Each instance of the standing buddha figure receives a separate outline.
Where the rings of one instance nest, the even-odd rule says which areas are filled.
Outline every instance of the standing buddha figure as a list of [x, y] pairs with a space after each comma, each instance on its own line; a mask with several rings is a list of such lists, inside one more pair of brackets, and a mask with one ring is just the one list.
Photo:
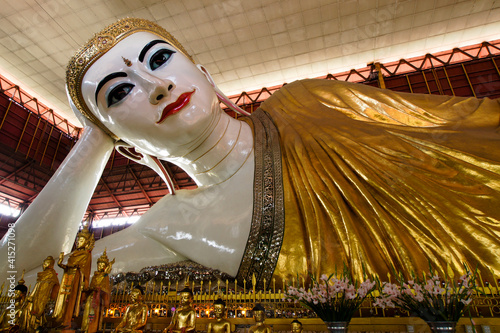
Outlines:
[[109, 278], [109, 274], [115, 261], [114, 258], [110, 263], [105, 250], [102, 255], [97, 261], [97, 271], [95, 271], [90, 283], [89, 288], [85, 290], [87, 295], [84, 308], [82, 325], [81, 330], [84, 332], [96, 332], [101, 326], [105, 310], [109, 305], [111, 293], [111, 288]]
[[45, 324], [46, 320], [44, 314], [49, 300], [54, 300], [57, 296], [59, 288], [59, 282], [56, 271], [54, 269], [55, 260], [52, 256], [48, 256], [42, 263], [42, 271], [37, 274], [37, 280], [34, 288], [30, 295], [27, 298], [27, 311], [28, 321], [27, 319], [25, 330], [30, 331], [34, 331], [39, 327]]
[[58, 295], [56, 301], [53, 317], [55, 323], [62, 325], [66, 328], [70, 328], [73, 317], [77, 317], [79, 313], [82, 294], [83, 289], [88, 287], [90, 277], [91, 263], [91, 252], [94, 246], [94, 236], [89, 232], [87, 224], [77, 235], [76, 244], [76, 249], [70, 253], [66, 264], [63, 264], [64, 252], [60, 253], [58, 264], [64, 271]]

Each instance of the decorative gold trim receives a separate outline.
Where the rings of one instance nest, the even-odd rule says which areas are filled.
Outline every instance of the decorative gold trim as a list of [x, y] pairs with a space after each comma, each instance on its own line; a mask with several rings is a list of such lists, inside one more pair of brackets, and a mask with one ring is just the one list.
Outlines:
[[169, 33], [165, 29], [153, 22], [147, 20], [135, 18], [125, 18], [114, 23], [105, 28], [91, 39], [81, 48], [76, 53], [70, 60], [66, 72], [66, 83], [69, 95], [77, 109], [88, 119], [99, 127], [116, 140], [120, 139], [103, 125], [99, 119], [90, 111], [84, 100], [82, 93], [82, 81], [85, 74], [92, 64], [119, 42], [133, 33], [142, 31], [153, 33], [164, 39], [176, 48], [194, 63], [192, 58], [178, 41]]
[[281, 154], [278, 132], [273, 122], [263, 110], [259, 109], [248, 119], [252, 120], [254, 131], [255, 166], [254, 187], [254, 208], [250, 233], [237, 276], [238, 281], [250, 281], [255, 274], [257, 288], [263, 287], [263, 280], [270, 281], [277, 263], [283, 240], [285, 223], [284, 216], [284, 199]]

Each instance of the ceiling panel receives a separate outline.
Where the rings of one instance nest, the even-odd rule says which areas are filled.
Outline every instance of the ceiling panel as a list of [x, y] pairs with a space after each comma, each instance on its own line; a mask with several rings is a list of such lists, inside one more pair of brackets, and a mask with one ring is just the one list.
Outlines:
[[315, 77], [361, 67], [375, 61], [385, 62], [440, 51], [500, 38], [500, 2], [491, 0], [351, 0], [347, 1], [325, 0], [250, 1], [234, 0], [141, 0], [33, 0], [4, 0], [0, 12], [0, 72], [21, 86], [74, 123], [79, 124], [69, 109], [64, 88], [65, 67], [68, 60], [81, 45], [100, 29], [122, 17], [141, 17], [155, 21], [174, 34], [198, 62], [206, 66], [221, 89], [229, 96], [306, 77]]

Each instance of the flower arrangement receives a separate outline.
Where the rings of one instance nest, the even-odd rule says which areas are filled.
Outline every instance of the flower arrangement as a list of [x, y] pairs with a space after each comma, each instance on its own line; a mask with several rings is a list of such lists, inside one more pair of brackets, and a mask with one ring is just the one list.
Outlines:
[[427, 279], [424, 273], [421, 277], [413, 275], [413, 279], [406, 282], [402, 274], [397, 275], [395, 284], [386, 282], [381, 284], [380, 289], [380, 296], [376, 298], [374, 305], [383, 308], [397, 306], [422, 319], [427, 322], [448, 321], [456, 322], [460, 318], [471, 302], [473, 297], [477, 291], [476, 284], [476, 275], [471, 272], [466, 268], [466, 274], [460, 277], [458, 283], [454, 281], [450, 281], [450, 278], [442, 279], [432, 271], [432, 267], [430, 267], [430, 277]]
[[311, 309], [325, 322], [349, 322], [355, 312], [361, 305], [368, 295], [375, 289], [376, 285], [375, 281], [366, 280], [360, 284], [353, 281], [351, 276], [345, 268], [344, 273], [338, 278], [334, 273], [329, 276], [323, 275], [318, 279], [311, 275], [311, 288], [307, 290], [303, 287], [299, 288], [290, 285], [285, 292], [285, 299], [291, 301], [300, 302]]

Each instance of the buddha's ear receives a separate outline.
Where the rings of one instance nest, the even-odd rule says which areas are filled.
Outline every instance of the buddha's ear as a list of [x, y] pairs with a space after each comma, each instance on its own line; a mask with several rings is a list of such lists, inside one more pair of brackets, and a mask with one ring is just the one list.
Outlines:
[[135, 147], [123, 141], [119, 141], [115, 143], [115, 149], [122, 155], [140, 164], [145, 165], [149, 167], [155, 171], [163, 180], [166, 184], [171, 194], [175, 196], [175, 191], [172, 179], [170, 175], [160, 161], [156, 157], [137, 151]]
[[205, 76], [214, 89], [217, 96], [219, 100], [229, 108], [235, 112], [241, 115], [250, 115], [250, 113], [242, 109], [235, 104], [218, 88], [210, 74], [207, 69], [203, 66], [199, 64], [195, 65]]

